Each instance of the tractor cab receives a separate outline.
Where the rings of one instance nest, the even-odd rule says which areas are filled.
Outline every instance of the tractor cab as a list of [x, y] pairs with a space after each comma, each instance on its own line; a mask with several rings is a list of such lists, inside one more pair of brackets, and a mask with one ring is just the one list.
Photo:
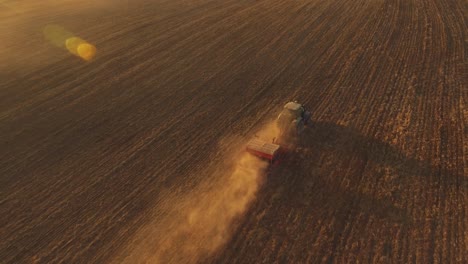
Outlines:
[[305, 118], [305, 115], [306, 111], [304, 106], [295, 101], [293, 102], [288, 102], [283, 108], [283, 110], [280, 115], [282, 114], [291, 116], [295, 118], [296, 119]]
[[284, 137], [284, 135], [299, 135], [304, 130], [304, 126], [307, 125], [311, 115], [309, 111], [306, 111], [304, 106], [295, 101], [293, 102], [289, 102], [285, 104], [282, 111], [278, 116], [277, 121], [277, 126], [280, 132], [279, 138]]

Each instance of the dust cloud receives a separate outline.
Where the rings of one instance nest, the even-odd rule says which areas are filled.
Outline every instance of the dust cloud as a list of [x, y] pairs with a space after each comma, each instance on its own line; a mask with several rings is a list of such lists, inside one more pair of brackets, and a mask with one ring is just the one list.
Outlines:
[[[268, 162], [257, 158], [241, 150], [236, 156], [230, 170], [223, 169], [216, 172], [210, 179], [215, 179], [217, 182], [206, 188], [202, 187], [189, 193], [182, 192], [176, 196], [165, 198], [167, 208], [157, 208], [161, 211], [169, 211], [169, 213], [142, 229], [140, 233], [129, 244], [123, 255], [116, 258], [113, 262], [124, 263], [197, 263], [203, 261], [221, 247], [229, 240], [239, 221], [250, 205], [255, 199], [258, 191], [265, 179]], [[265, 138], [275, 135], [275, 125], [268, 125], [256, 135]]]

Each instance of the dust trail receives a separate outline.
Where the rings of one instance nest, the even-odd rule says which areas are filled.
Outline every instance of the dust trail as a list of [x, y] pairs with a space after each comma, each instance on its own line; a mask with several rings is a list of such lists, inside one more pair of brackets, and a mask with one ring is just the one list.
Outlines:
[[[151, 227], [146, 227], [138, 237], [131, 242], [125, 256], [119, 256], [115, 262], [132, 263], [196, 263], [202, 261], [213, 253], [228, 241], [236, 227], [236, 221], [248, 208], [249, 204], [254, 201], [257, 193], [263, 182], [268, 162], [257, 158], [245, 152], [241, 152], [237, 157], [236, 161], [230, 171], [220, 171], [208, 178], [214, 178], [219, 180], [208, 188], [199, 187], [199, 192], [186, 193], [181, 197], [172, 197], [164, 199], [171, 205], [167, 205], [171, 212], [161, 219], [156, 220]], [[269, 125], [256, 134], [259, 136], [268, 137], [274, 133], [273, 126]]]

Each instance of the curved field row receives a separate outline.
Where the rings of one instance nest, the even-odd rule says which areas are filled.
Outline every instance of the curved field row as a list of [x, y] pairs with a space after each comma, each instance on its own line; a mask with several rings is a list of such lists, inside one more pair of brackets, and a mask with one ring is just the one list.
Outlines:
[[[107, 262], [132, 261], [134, 252], [143, 252], [138, 260], [153, 259], [152, 253], [170, 235], [160, 232], [174, 226], [171, 216], [184, 217], [196, 197], [200, 206], [223, 186], [235, 161], [231, 159], [260, 127], [273, 119], [285, 101], [295, 99], [305, 103], [312, 112], [313, 123], [301, 139], [302, 148], [285, 163], [270, 172], [243, 213], [227, 220], [225, 227], [228, 231], [210, 254], [194, 254], [187, 262], [239, 263], [394, 262], [467, 262], [468, 165], [466, 127], [468, 121], [466, 80], [467, 28], [466, 4], [457, 0], [348, 0], [344, 1], [230, 0], [226, 1], [204, 0], [147, 1], [139, 0], [128, 4], [90, 1], [44, 2], [43, 6], [5, 3], [4, 10], [0, 32], [5, 38], [0, 50], [6, 64], [0, 65], [0, 250], [0, 258], [4, 263]], [[57, 24], [96, 45], [98, 52], [95, 60], [88, 64], [45, 41], [42, 31], [49, 24]], [[167, 224], [166, 229], [153, 228]], [[171, 255], [179, 253], [174, 246]]]

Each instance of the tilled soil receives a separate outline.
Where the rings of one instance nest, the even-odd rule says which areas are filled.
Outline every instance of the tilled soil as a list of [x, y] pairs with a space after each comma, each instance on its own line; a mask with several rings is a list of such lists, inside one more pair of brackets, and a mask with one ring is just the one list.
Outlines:
[[[264, 124], [272, 120], [286, 101], [296, 99], [305, 104], [312, 113], [312, 122], [300, 140], [300, 148], [279, 165], [268, 169], [244, 211], [226, 222], [230, 228], [214, 251], [183, 260], [189, 262], [235, 263], [468, 263], [468, 162], [467, 3], [459, 0], [331, 0], [327, 1], [245, 0], [101, 1], [46, 1], [40, 6], [28, 2], [0, 2], [0, 35], [5, 36], [0, 48], [0, 92], [0, 263], [93, 263], [122, 262], [132, 246], [151, 243], [166, 234], [153, 232], [153, 239], [139, 238], [147, 226], [165, 222], [182, 200], [190, 200], [193, 193], [210, 193], [210, 188], [199, 190], [213, 182], [226, 185], [216, 172], [220, 168], [232, 168], [231, 154], [240, 152], [244, 143]], [[42, 33], [45, 25], [58, 25], [97, 46], [97, 56], [88, 63], [47, 42]], [[151, 256], [151, 246], [145, 248]]]

